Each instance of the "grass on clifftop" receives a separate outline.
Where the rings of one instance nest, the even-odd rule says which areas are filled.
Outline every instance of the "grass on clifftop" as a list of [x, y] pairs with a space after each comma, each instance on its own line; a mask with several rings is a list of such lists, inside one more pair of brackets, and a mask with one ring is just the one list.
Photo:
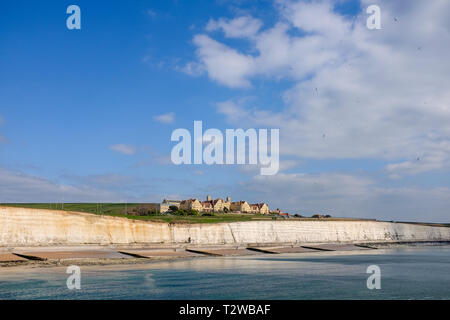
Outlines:
[[[151, 221], [171, 223], [207, 223], [238, 222], [263, 220], [267, 221], [272, 219], [285, 220], [282, 218], [276, 218], [272, 215], [248, 214], [240, 214], [228, 213], [224, 214], [216, 213], [212, 216], [205, 216], [201, 215], [193, 216], [184, 216], [165, 214], [143, 216], [131, 215], [125, 213], [130, 212], [135, 208], [145, 207], [146, 203], [98, 203], [44, 203], [9, 203], [0, 205], [4, 206], [28, 208], [56, 210], [62, 210], [120, 217], [137, 220]], [[335, 217], [323, 219], [311, 218], [306, 217], [298, 218], [293, 218], [288, 220], [313, 221], [357, 221], [366, 219], [350, 218], [339, 218]], [[417, 222], [399, 222], [397, 223], [409, 223], [421, 225], [450, 227], [450, 224], [446, 224]]]
[[215, 213], [211, 216], [202, 216], [201, 214], [197, 216], [181, 216], [164, 214], [140, 216], [125, 214], [136, 208], [146, 205], [145, 204], [131, 203], [123, 204], [125, 203], [63, 203], [15, 203], [13, 204], [0, 204], [4, 206], [39, 209], [58, 210], [70, 211], [112, 216], [120, 217], [137, 220], [153, 221], [171, 223], [208, 223], [233, 222], [259, 220], [271, 220], [272, 216], [268, 215], [244, 214], [239, 214], [227, 213], [225, 214]]

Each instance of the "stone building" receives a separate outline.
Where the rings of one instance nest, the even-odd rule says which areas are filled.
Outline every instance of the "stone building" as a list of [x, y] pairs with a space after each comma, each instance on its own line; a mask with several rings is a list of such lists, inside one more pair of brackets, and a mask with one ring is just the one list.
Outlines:
[[199, 200], [194, 198], [195, 199], [184, 200], [180, 202], [180, 206], [179, 208], [183, 210], [190, 210], [203, 211], [203, 207]]
[[268, 205], [265, 203], [258, 203], [256, 204], [250, 204], [251, 211], [252, 213], [265, 214], [269, 214], [270, 212]]
[[244, 213], [250, 213], [251, 211], [250, 205], [249, 205], [247, 201], [240, 201], [236, 202], [231, 202], [231, 211], [238, 211]]
[[206, 201], [201, 202], [203, 209], [204, 212], [220, 212], [229, 211], [230, 203], [230, 197], [227, 197], [227, 202], [224, 202], [222, 198], [218, 198], [214, 200], [211, 199], [211, 196], [208, 195]]
[[250, 209], [250, 213], [255, 213], [255, 214], [259, 213], [259, 209], [258, 204], [249, 204]]
[[223, 202], [224, 211], [226, 209], [227, 211], [231, 211], [231, 198], [229, 196], [225, 199], [227, 200]]
[[160, 205], [159, 210], [162, 213], [168, 212], [171, 205], [172, 206], [176, 206], [177, 208], [181, 208], [180, 207], [181, 200], [174, 200], [164, 199]]
[[214, 200], [213, 201], [210, 195], [207, 195], [206, 201], [201, 202], [202, 207], [204, 212], [227, 212], [231, 211], [231, 199], [228, 195], [225, 202], [222, 198], [218, 198]]
[[213, 204], [209, 201], [203, 201], [202, 203], [201, 201], [202, 210], [200, 211], [205, 212], [214, 212], [214, 208]]
[[265, 214], [269, 214], [270, 212], [268, 205], [265, 203], [248, 204], [246, 201], [238, 201], [240, 202], [235, 202], [231, 203], [231, 210], [234, 211], [239, 211], [244, 213]]
[[165, 200], [162, 202], [167, 204], [167, 210], [170, 205], [175, 205], [179, 202], [177, 207], [183, 210], [195, 210], [201, 212], [238, 212], [247, 213], [268, 214], [270, 213], [268, 205], [266, 203], [262, 203], [250, 204], [246, 201], [231, 202], [231, 198], [228, 196], [225, 201], [221, 197], [213, 200], [210, 195], [207, 194], [206, 201], [200, 201], [197, 199], [192, 199], [180, 201], [174, 200]]

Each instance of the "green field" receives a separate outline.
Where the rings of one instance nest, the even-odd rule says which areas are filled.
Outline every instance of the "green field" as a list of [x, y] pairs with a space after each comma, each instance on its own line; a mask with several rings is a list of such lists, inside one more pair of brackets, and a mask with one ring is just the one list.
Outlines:
[[157, 221], [171, 223], [207, 223], [230, 222], [244, 221], [261, 220], [271, 220], [273, 216], [265, 215], [241, 214], [225, 213], [227, 214], [216, 213], [212, 216], [202, 216], [201, 214], [197, 216], [183, 216], [164, 214], [142, 216], [130, 215], [125, 213], [132, 211], [134, 208], [145, 207], [145, 204], [133, 203], [64, 203], [10, 203], [6, 204], [0, 204], [4, 206], [41, 209], [60, 210], [69, 211], [90, 213], [94, 214], [121, 217], [138, 220]]

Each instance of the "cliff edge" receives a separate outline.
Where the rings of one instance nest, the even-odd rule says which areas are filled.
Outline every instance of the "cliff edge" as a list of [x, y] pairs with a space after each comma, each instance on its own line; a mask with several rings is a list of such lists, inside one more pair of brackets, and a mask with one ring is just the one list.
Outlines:
[[294, 220], [274, 221], [259, 221], [205, 224], [173, 224], [145, 221], [75, 212], [9, 207], [0, 207], [0, 246], [37, 246], [91, 244], [109, 245], [122, 244], [126, 245], [158, 243], [171, 244], [181, 244], [186, 243], [202, 245], [264, 243], [278, 243], [282, 244], [293, 243], [364, 242], [419, 241], [450, 241], [450, 228], [398, 223], [367, 221], [298, 221]]

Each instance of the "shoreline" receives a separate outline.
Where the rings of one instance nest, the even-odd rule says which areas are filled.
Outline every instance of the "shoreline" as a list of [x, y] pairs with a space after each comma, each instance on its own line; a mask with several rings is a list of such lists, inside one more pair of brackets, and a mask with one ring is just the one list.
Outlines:
[[[99, 266], [130, 265], [150, 264], [168, 261], [177, 261], [208, 257], [253, 256], [260, 256], [278, 254], [300, 253], [301, 254], [335, 252], [340, 253], [349, 252], [368, 253], [377, 249], [412, 248], [431, 246], [445, 246], [450, 245], [450, 241], [394, 241], [390, 242], [371, 242], [351, 244], [347, 243], [308, 243], [303, 246], [298, 244], [294, 245], [234, 246], [197, 246], [189, 247], [158, 245], [154, 245], [150, 247], [140, 246], [117, 247], [105, 246], [79, 246], [22, 247], [12, 248], [0, 247], [0, 270], [5, 269], [11, 270], [15, 268], [26, 267], [38, 269], [42, 268], [61, 267], [73, 265], [84, 266]], [[2, 261], [1, 257], [9, 257], [12, 261]], [[26, 255], [17, 252], [26, 251]]]

